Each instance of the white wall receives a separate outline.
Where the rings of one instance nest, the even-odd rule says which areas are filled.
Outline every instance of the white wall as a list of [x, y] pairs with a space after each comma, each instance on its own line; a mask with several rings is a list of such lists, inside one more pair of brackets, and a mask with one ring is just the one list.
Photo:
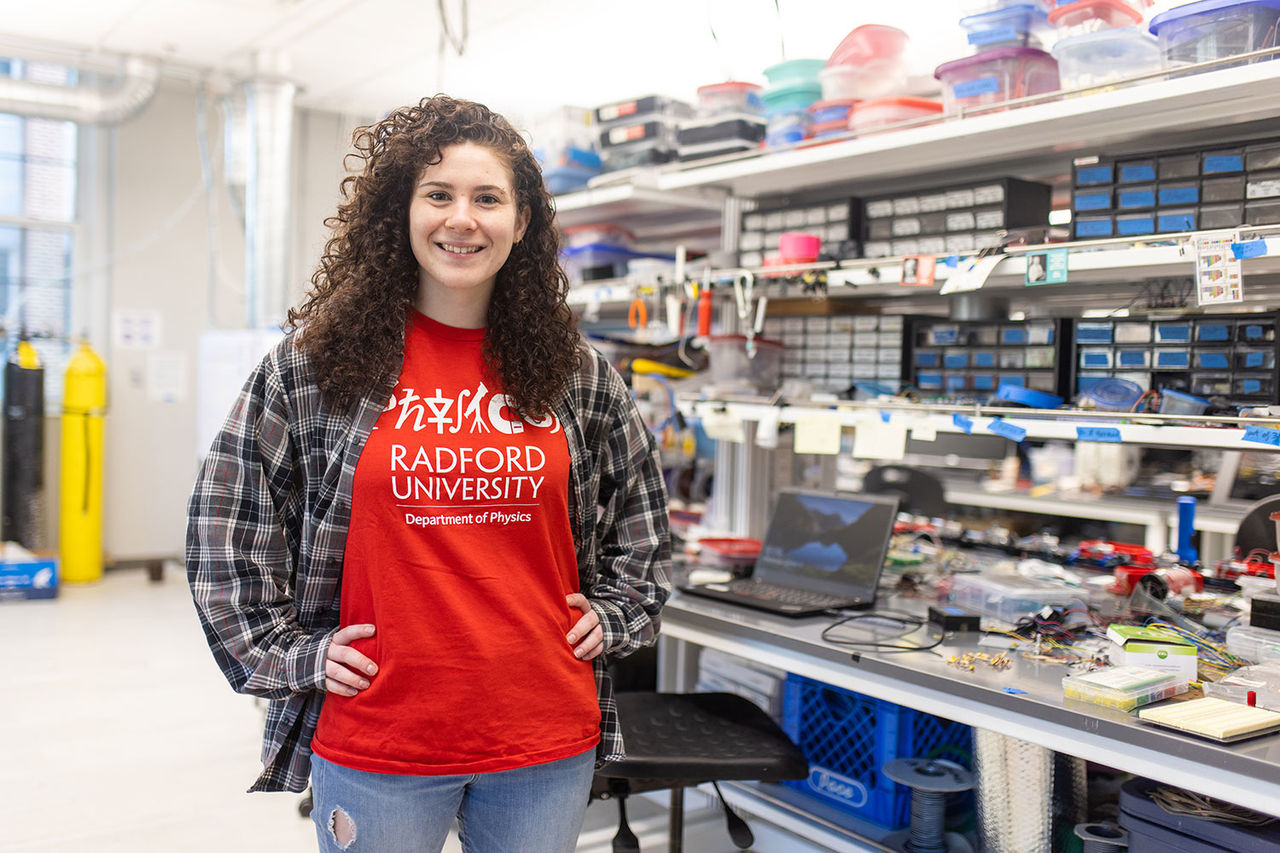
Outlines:
[[[97, 340], [108, 366], [109, 415], [107, 421], [104, 521], [105, 552], [116, 561], [182, 554], [186, 503], [196, 471], [196, 351], [200, 334], [210, 328], [244, 328], [244, 243], [242, 226], [222, 179], [222, 127], [214, 97], [206, 105], [208, 149], [215, 179], [210, 193], [205, 190], [197, 131], [197, 92], [194, 84], [168, 82], [141, 113], [114, 130], [110, 174], [95, 176], [111, 185], [110, 222], [86, 222], [88, 228], [107, 228], [109, 253], [114, 260], [108, 278], [110, 312], [158, 310], [161, 330], [155, 349], [125, 349]], [[294, 228], [290, 246], [293, 302], [302, 294], [327, 234], [321, 222], [336, 206], [342, 159], [354, 120], [326, 113], [299, 112], [296, 133]], [[148, 369], [181, 361], [185, 393], [170, 402], [155, 396]]]

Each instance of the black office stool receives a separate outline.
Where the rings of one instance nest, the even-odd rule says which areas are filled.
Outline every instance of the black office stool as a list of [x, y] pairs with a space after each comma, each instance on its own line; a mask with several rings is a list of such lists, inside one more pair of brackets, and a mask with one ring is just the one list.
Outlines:
[[645, 691], [617, 694], [619, 718], [627, 754], [625, 759], [605, 765], [596, 775], [591, 796], [602, 799], [616, 798], [619, 805], [619, 829], [613, 840], [613, 853], [639, 853], [639, 844], [626, 819], [626, 798], [629, 794], [671, 789], [669, 853], [682, 851], [684, 787], [712, 782], [725, 812], [730, 837], [739, 849], [749, 848], [754, 840], [745, 822], [730, 810], [715, 782], [722, 780], [778, 781], [806, 778], [809, 765], [801, 752], [763, 711], [742, 697], [726, 693], [698, 693], [682, 694]]

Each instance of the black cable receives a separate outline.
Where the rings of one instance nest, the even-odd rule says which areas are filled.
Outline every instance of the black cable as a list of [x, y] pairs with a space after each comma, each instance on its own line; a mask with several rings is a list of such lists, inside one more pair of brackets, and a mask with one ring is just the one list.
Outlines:
[[820, 636], [823, 641], [837, 646], [861, 648], [888, 653], [897, 653], [930, 651], [940, 645], [945, 639], [945, 632], [928, 645], [905, 645], [888, 642], [874, 641], [861, 641], [835, 637], [830, 633], [844, 625], [860, 620], [877, 618], [897, 621], [903, 626], [901, 632], [889, 639], [897, 639], [912, 633], [927, 624], [926, 620], [918, 616], [893, 611], [879, 610], [846, 615], [824, 628]]

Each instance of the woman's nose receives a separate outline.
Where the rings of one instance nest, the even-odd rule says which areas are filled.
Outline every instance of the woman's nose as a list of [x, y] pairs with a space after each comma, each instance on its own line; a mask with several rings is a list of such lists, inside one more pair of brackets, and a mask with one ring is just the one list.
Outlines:
[[464, 203], [460, 203], [454, 205], [451, 209], [449, 215], [446, 220], [446, 227], [456, 230], [470, 230], [474, 228], [476, 224], [469, 206]]

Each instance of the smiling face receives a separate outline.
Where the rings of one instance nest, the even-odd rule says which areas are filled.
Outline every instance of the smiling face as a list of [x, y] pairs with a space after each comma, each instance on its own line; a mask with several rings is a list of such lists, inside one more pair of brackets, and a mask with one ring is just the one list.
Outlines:
[[419, 176], [409, 208], [410, 245], [419, 267], [419, 286], [416, 307], [429, 317], [450, 325], [474, 328], [483, 326], [497, 274], [528, 226], [529, 214], [516, 197], [512, 170], [492, 149], [466, 141], [441, 149], [441, 162], [425, 167]]

